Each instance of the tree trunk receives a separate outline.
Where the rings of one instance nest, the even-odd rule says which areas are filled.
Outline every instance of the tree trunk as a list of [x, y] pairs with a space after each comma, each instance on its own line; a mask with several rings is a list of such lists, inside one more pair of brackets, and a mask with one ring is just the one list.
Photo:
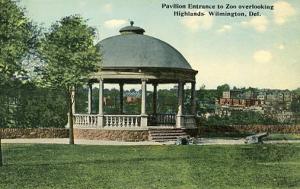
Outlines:
[[70, 89], [68, 93], [69, 97], [68, 99], [69, 103], [68, 101], [69, 107], [69, 112], [68, 116], [70, 117], [68, 117], [69, 123], [69, 144], [74, 144], [74, 140], [73, 125], [73, 111], [72, 106], [74, 102], [74, 98], [75, 98], [72, 93], [72, 90], [74, 89]]
[[2, 135], [2, 131], [0, 131], [0, 167], [3, 166], [3, 162], [2, 153], [2, 148], [1, 141]]

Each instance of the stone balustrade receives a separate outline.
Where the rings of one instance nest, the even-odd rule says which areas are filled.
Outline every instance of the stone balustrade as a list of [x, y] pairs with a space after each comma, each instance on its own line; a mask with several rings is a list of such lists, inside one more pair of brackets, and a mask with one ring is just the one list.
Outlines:
[[[103, 120], [103, 123], [99, 121], [99, 115], [83, 114], [74, 114], [74, 127], [77, 128], [95, 128], [120, 129], [125, 128], [123, 129], [134, 128], [140, 128], [141, 126], [141, 115], [104, 115], [102, 116]], [[174, 126], [175, 128], [176, 122], [176, 115], [174, 114], [152, 114], [148, 116], [148, 126]], [[194, 128], [196, 125], [195, 116], [193, 115], [183, 115], [182, 118], [182, 128]]]
[[140, 115], [104, 115], [104, 127], [118, 127], [116, 128], [123, 127], [140, 127], [141, 119]]
[[195, 128], [196, 126], [196, 120], [194, 115], [184, 115], [183, 118], [183, 127], [186, 128]]
[[157, 126], [161, 125], [166, 126], [172, 126], [176, 124], [176, 114], [153, 114], [149, 115], [149, 125], [152, 126]]
[[85, 114], [74, 114], [74, 127], [83, 128], [93, 128], [97, 127], [98, 121], [97, 117], [98, 117], [97, 115]]

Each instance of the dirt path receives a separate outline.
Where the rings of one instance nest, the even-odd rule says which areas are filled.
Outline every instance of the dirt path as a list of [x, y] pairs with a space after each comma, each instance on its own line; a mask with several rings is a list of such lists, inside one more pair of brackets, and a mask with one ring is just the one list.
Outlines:
[[[173, 142], [161, 143], [150, 141], [135, 142], [113, 141], [93, 140], [89, 140], [77, 139], [76, 141], [75, 139], [75, 144], [90, 145], [171, 145], [175, 143]], [[2, 143], [20, 143], [39, 144], [68, 144], [68, 138], [49, 138], [45, 139], [39, 138], [37, 139], [2, 139]], [[239, 139], [235, 140], [231, 139], [217, 139], [205, 138], [201, 138], [201, 139], [198, 145], [238, 145], [245, 144], [243, 139]], [[265, 141], [264, 143], [272, 144], [279, 143], [300, 143], [300, 140], [275, 140], [273, 141]]]

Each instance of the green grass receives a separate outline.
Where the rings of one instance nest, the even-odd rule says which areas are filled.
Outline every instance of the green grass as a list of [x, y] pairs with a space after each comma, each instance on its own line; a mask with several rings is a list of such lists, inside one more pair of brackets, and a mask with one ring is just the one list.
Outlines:
[[227, 139], [244, 138], [250, 135], [256, 134], [254, 133], [237, 133], [227, 132], [217, 133], [211, 132], [209, 133], [200, 133], [199, 137], [207, 138], [211, 138], [226, 139]]
[[265, 140], [300, 140], [300, 134], [271, 134], [264, 139]]
[[[257, 133], [233, 133], [227, 132], [229, 133], [223, 132], [225, 133], [204, 133], [200, 134], [200, 137], [209, 138], [227, 139], [237, 139], [244, 138], [248, 136], [256, 134]], [[300, 140], [300, 134], [288, 134], [274, 133], [270, 133], [272, 134], [267, 134], [269, 135], [262, 140]]]
[[0, 188], [76, 188], [173, 188], [182, 188], [186, 189], [197, 188], [300, 188], [300, 144], [260, 145], [248, 145], [228, 146], [224, 145], [214, 146], [107, 146], [64, 145], [9, 144], [4, 144], [5, 166], [0, 168]]

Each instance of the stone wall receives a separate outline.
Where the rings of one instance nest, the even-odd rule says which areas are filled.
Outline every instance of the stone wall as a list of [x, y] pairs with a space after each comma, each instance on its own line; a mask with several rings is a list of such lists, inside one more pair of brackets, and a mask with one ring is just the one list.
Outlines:
[[2, 132], [2, 138], [4, 139], [23, 138], [68, 138], [69, 136], [69, 134], [68, 129], [60, 128], [1, 128], [0, 131], [0, 135]]
[[74, 138], [77, 139], [81, 139], [100, 140], [110, 140], [129, 141], [147, 141], [148, 139], [149, 133], [148, 135], [148, 130], [107, 130], [87, 129], [74, 129]]
[[199, 130], [200, 133], [222, 133], [226, 132], [233, 133], [257, 133], [261, 132], [276, 133], [291, 133], [300, 134], [300, 125], [236, 125], [232, 126], [214, 126], [200, 127]]

